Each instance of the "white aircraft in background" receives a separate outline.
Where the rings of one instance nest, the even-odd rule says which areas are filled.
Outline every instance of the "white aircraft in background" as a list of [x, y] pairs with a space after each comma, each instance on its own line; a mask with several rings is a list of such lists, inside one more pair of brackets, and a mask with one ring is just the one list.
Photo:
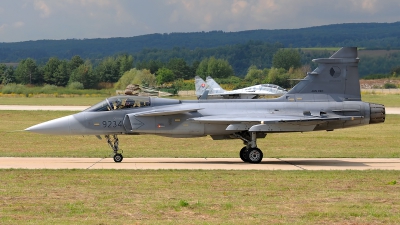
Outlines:
[[[224, 90], [218, 83], [214, 81], [214, 79], [209, 76], [206, 78], [206, 82], [200, 77], [196, 75], [195, 80], [196, 96], [199, 98], [216, 99], [214, 98], [235, 99], [256, 99], [262, 96], [273, 96], [278, 97], [283, 95], [287, 93], [287, 90], [279, 86], [272, 84], [264, 84], [256, 85], [240, 89], [229, 91]], [[207, 89], [208, 93], [204, 94]]]

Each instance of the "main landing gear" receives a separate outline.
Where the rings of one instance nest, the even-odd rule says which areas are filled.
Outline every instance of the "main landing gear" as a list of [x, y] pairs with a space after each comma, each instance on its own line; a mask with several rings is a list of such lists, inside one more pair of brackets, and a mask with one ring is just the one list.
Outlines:
[[119, 147], [119, 142], [118, 138], [116, 134], [115, 134], [111, 136], [109, 135], [105, 135], [105, 139], [106, 138], [109, 145], [112, 149], [114, 154], [114, 158], [113, 156], [114, 161], [118, 163], [122, 161], [123, 159], [123, 158], [122, 154], [118, 153]]
[[241, 159], [245, 162], [254, 163], [254, 164], [259, 163], [262, 161], [263, 155], [262, 151], [258, 148], [257, 147], [256, 138], [257, 140], [257, 133], [255, 132], [240, 132], [233, 134], [238, 138], [239, 138], [243, 141], [246, 146], [241, 149], [239, 154]]

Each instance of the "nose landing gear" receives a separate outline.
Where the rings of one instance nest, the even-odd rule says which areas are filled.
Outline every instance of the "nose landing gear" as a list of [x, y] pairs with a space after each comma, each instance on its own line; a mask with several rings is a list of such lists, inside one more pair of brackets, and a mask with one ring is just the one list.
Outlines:
[[122, 154], [120, 153], [118, 153], [119, 147], [119, 142], [118, 138], [116, 134], [115, 134], [111, 136], [109, 135], [105, 135], [105, 139], [106, 138], [109, 145], [112, 149], [114, 154], [113, 158], [115, 162], [120, 163], [118, 162], [122, 162], [123, 158]]

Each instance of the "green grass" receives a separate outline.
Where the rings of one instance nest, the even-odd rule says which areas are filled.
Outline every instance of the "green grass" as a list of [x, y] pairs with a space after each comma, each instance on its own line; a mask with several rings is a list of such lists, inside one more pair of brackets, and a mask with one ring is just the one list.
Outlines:
[[93, 105], [107, 98], [105, 97], [41, 97], [28, 98], [26, 97], [0, 97], [0, 104], [3, 105], [54, 105], [77, 106], [88, 106]]
[[[258, 146], [264, 151], [264, 157], [368, 157], [379, 158], [390, 157], [400, 157], [400, 139], [398, 135], [400, 131], [400, 115], [388, 115], [385, 123], [338, 130], [332, 132], [320, 131], [316, 132], [294, 133], [268, 134], [265, 139], [258, 139]], [[73, 112], [47, 111], [0, 111], [0, 119], [2, 123], [0, 130], [3, 142], [0, 148], [0, 156], [29, 157], [33, 156], [48, 157], [109, 157], [111, 153], [105, 139], [99, 140], [93, 136], [57, 136], [37, 134], [21, 131], [30, 126], [52, 119], [71, 114]], [[124, 157], [238, 157], [239, 151], [243, 146], [241, 140], [231, 140], [213, 141], [210, 137], [192, 138], [188, 139], [180, 138], [175, 139], [150, 135], [136, 135], [132, 136], [120, 135], [120, 147], [123, 151]]]
[[0, 85], [0, 95], [21, 95], [25, 96], [48, 95], [79, 95], [83, 96], [87, 95], [106, 96], [110, 95], [115, 94], [116, 89], [105, 89], [107, 88], [99, 89], [72, 89], [65, 87], [58, 87], [54, 85], [34, 86], [25, 85], [12, 83], [7, 85]]
[[396, 224], [400, 224], [399, 184], [389, 185], [388, 182], [400, 179], [398, 171], [184, 171], [170, 170], [148, 171], [134, 170], [128, 171], [120, 170], [0, 170], [0, 200], [1, 204], [0, 215], [0, 224]]
[[[165, 170], [150, 171], [138, 170], [17, 170], [0, 170], [0, 224], [396, 224], [400, 223], [399, 185], [400, 177], [398, 171], [209, 171]], [[326, 132], [320, 132], [277, 134], [269, 134], [266, 139], [259, 139], [258, 143], [265, 157], [400, 157], [399, 147], [400, 115], [388, 115], [386, 123]], [[0, 111], [0, 132], [2, 143], [0, 147], [0, 156], [89, 157], [108, 157], [111, 152], [104, 139], [100, 140], [93, 136], [49, 136], [20, 131], [32, 125], [55, 118], [71, 114], [73, 112], [51, 111]], [[240, 140], [213, 141], [208, 137], [189, 139], [174, 139], [149, 135], [120, 136], [120, 146], [124, 151], [124, 157], [237, 157], [242, 144]]]
[[363, 94], [362, 97], [362, 101], [374, 103], [377, 103], [385, 105], [385, 107], [400, 107], [400, 94]]

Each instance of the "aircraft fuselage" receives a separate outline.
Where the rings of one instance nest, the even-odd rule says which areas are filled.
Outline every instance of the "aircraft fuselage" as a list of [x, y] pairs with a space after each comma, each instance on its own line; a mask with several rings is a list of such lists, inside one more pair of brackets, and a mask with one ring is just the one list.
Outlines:
[[[241, 117], [244, 115], [253, 115], [255, 121], [249, 124], [252, 125], [263, 124], [262, 117], [258, 122], [257, 115], [267, 114], [277, 116], [300, 116], [309, 117], [309, 116], [330, 118], [338, 115], [343, 116], [353, 116], [354, 120], [334, 120], [316, 124], [315, 123], [305, 124], [294, 130], [294, 126], [289, 122], [278, 123], [278, 122], [269, 124], [269, 129], [261, 131], [267, 133], [290, 132], [301, 132], [321, 130], [331, 130], [369, 124], [370, 120], [371, 110], [370, 103], [359, 101], [327, 102], [311, 102], [291, 101], [290, 99], [286, 102], [280, 102], [276, 100], [235, 100], [181, 101], [171, 100], [172, 104], [168, 104], [152, 107], [143, 107], [104, 111], [85, 111], [69, 116], [53, 120], [54, 129], [48, 129], [51, 125], [51, 120], [43, 133], [54, 134], [87, 135], [120, 134], [153, 134], [174, 137], [192, 137], [208, 135], [228, 135], [238, 130], [232, 129], [228, 130], [227, 126], [236, 122], [218, 122], [200, 123], [196, 121], [192, 121], [189, 119], [213, 115], [214, 116], [222, 115], [228, 117], [237, 115]], [[184, 109], [187, 106], [198, 109], [197, 111], [168, 115], [141, 115], [142, 112], [152, 112]], [[66, 123], [59, 123], [65, 119]]]

